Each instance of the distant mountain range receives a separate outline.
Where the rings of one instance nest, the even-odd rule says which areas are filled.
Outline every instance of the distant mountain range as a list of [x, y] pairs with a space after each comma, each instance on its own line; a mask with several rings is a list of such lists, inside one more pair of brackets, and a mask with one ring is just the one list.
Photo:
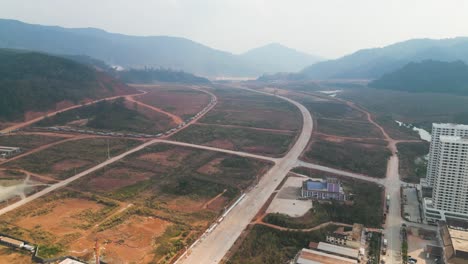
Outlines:
[[426, 92], [447, 93], [464, 95], [468, 95], [468, 67], [463, 61], [445, 62], [430, 60], [420, 62], [412, 62], [393, 72], [385, 74], [380, 78], [371, 82], [369, 86], [374, 88], [387, 89], [412, 92]]
[[305, 67], [313, 63], [323, 60], [323, 58], [298, 51], [284, 46], [278, 43], [272, 43], [249, 51], [240, 55], [241, 58], [254, 68], [262, 69], [264, 73], [290, 72], [294, 72], [302, 70]]
[[410, 62], [417, 62], [425, 60], [452, 61], [459, 60], [468, 62], [468, 37], [459, 37], [457, 38], [436, 40], [432, 39], [418, 39], [410, 40], [398, 43], [381, 48], [364, 49], [338, 59], [319, 62], [303, 69], [300, 73], [304, 78], [313, 79], [375, 79], [380, 77], [384, 74], [398, 69]]
[[22, 120], [28, 111], [35, 111], [42, 112], [48, 110], [55, 109], [57, 104], [67, 102], [76, 104], [87, 100], [126, 94], [133, 93], [137, 91], [130, 87], [102, 72], [97, 71], [92, 68], [68, 59], [35, 52], [27, 52], [12, 50], [0, 49], [0, 121]]
[[184, 71], [211, 77], [217, 76], [250, 77], [257, 76], [267, 72], [294, 71], [316, 62], [319, 58], [296, 51], [277, 44], [273, 44], [252, 50], [240, 55], [230, 53], [214, 49], [184, 38], [164, 36], [133, 36], [111, 33], [96, 28], [79, 28], [71, 29], [54, 26], [47, 26], [28, 24], [14, 20], [0, 19], [0, 48], [35, 50], [53, 54], [86, 55], [113, 65], [119, 65], [125, 67], [142, 68], [146, 66], [157, 68], [161, 67]]

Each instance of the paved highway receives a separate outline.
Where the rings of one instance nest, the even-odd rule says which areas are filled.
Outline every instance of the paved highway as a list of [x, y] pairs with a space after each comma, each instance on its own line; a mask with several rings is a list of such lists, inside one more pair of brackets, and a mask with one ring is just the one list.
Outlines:
[[[78, 174], [61, 182], [54, 184], [26, 198], [0, 210], [0, 215], [4, 214], [66, 185], [74, 181], [106, 166], [130, 154], [156, 143], [163, 143], [221, 152], [229, 154], [271, 161], [275, 164], [261, 179], [257, 185], [247, 193], [245, 197], [225, 218], [222, 222], [196, 245], [189, 254], [178, 260], [179, 263], [218, 263], [225, 255], [236, 240], [267, 200], [271, 194], [292, 168], [302, 166], [384, 185], [387, 193], [391, 196], [391, 201], [385, 231], [385, 235], [389, 242], [387, 263], [401, 263], [399, 255], [401, 244], [399, 237], [399, 231], [402, 221], [400, 215], [400, 183], [398, 172], [398, 159], [396, 152], [395, 141], [388, 136], [382, 128], [384, 135], [388, 141], [393, 154], [388, 163], [386, 179], [378, 179], [359, 174], [344, 171], [315, 164], [299, 161], [299, 157], [307, 145], [312, 133], [313, 127], [312, 117], [307, 109], [300, 104], [286, 97], [276, 96], [295, 105], [301, 112], [303, 119], [303, 125], [302, 130], [295, 144], [283, 158], [274, 158], [242, 152], [197, 145], [188, 143], [171, 141], [162, 139], [154, 139]], [[4, 130], [8, 131], [29, 125], [42, 119], [42, 117]], [[272, 96], [271, 94], [246, 88], [243, 89]], [[107, 98], [102, 100], [112, 100], [121, 96]], [[52, 115], [70, 109], [65, 109], [50, 114]], [[208, 110], [215, 106], [211, 105]], [[196, 122], [197, 118], [190, 123]], [[90, 103], [102, 101], [98, 100]]]
[[[302, 130], [297, 140], [294, 145], [284, 157], [277, 160], [276, 164], [262, 177], [257, 185], [247, 193], [244, 199], [235, 207], [232, 210], [217, 227], [192, 248], [191, 252], [179, 259], [177, 263], [185, 263], [189, 264], [202, 263], [218, 263], [226, 254], [243, 231], [266, 202], [271, 194], [292, 168], [296, 166], [297, 160], [307, 145], [312, 133], [313, 125], [312, 117], [307, 109], [302, 105], [286, 97], [277, 96], [291, 103], [298, 107], [303, 117], [303, 125]], [[243, 88], [254, 92], [257, 91]], [[271, 94], [265, 93], [271, 96]]]

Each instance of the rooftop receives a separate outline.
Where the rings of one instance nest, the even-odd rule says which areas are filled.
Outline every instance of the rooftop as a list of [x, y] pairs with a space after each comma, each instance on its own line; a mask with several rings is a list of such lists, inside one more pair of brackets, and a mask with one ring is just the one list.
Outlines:
[[325, 251], [329, 253], [337, 254], [340, 255], [348, 257], [357, 259], [359, 255], [359, 251], [356, 249], [349, 248], [335, 245], [327, 243], [321, 242], [320, 242], [317, 248], [318, 250]]
[[322, 180], [314, 180], [310, 179], [305, 181], [305, 186], [307, 190], [311, 190], [324, 191], [333, 192], [337, 193], [341, 191], [341, 187], [339, 183], [339, 182], [329, 182]]
[[302, 249], [300, 253], [299, 257], [296, 263], [299, 264], [334, 264], [338, 263], [347, 264], [354, 264], [358, 262], [355, 260], [337, 256], [323, 252], [317, 251], [318, 250], [306, 249]]
[[452, 244], [455, 250], [457, 251], [461, 251], [468, 252], [468, 231], [464, 231], [452, 229], [449, 228], [450, 237], [452, 238]]
[[326, 183], [321, 181], [306, 180], [306, 188], [309, 190], [322, 190], [326, 188]]
[[440, 128], [444, 128], [461, 129], [468, 129], [468, 125], [459, 124], [451, 123], [433, 123], [433, 127]]
[[58, 264], [85, 264], [84, 262], [78, 261], [74, 259], [68, 258], [65, 259]]
[[24, 246], [24, 242], [22, 241], [7, 237], [1, 236], [0, 237], [0, 241], [14, 245], [21, 247], [23, 244]]

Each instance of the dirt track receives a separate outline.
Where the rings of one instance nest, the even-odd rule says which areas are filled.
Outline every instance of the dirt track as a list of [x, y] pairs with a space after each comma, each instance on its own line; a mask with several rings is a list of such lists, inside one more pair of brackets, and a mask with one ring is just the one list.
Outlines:
[[[148, 108], [152, 110], [163, 114], [166, 115], [172, 119], [174, 123], [175, 123], [178, 125], [182, 123], [183, 121], [180, 117], [156, 107], [152, 106], [136, 100], [132, 97], [136, 97], [133, 95], [131, 96], [126, 96], [125, 98], [126, 100], [137, 104], [144, 107]], [[140, 96], [142, 95], [137, 95]]]
[[[0, 133], [7, 134], [5, 133], [10, 133], [15, 130], [25, 127], [40, 121], [47, 117], [55, 116], [57, 114], [66, 111], [97, 103], [102, 101], [106, 101], [113, 100], [124, 97], [128, 96], [130, 95], [118, 95], [120, 96], [115, 96], [96, 100], [80, 105], [76, 105], [52, 112], [40, 117], [24, 122], [11, 126], [0, 131]], [[138, 95], [142, 93], [140, 91], [139, 93], [133, 94], [134, 95]]]

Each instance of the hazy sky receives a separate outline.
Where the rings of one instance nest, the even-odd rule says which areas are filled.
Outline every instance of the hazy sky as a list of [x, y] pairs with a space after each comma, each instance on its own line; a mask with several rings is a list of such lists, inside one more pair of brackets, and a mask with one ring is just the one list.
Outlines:
[[330, 58], [341, 56], [362, 48], [377, 47], [412, 38], [445, 38], [459, 36], [468, 36], [468, 1], [462, 0], [316, 0], [86, 0], [0, 0], [0, 17], [16, 19], [31, 23], [69, 27], [97, 27], [108, 31], [134, 35], [165, 35], [186, 37], [211, 47], [237, 53], [272, 42], [278, 42], [296, 49]]

